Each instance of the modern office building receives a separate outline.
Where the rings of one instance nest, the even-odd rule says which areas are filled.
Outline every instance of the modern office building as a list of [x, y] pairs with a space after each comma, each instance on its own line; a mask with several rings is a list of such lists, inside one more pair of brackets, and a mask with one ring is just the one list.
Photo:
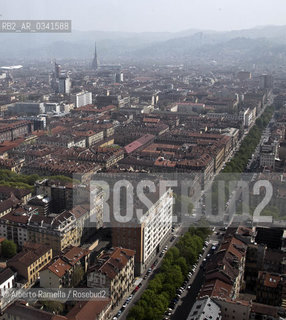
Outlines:
[[69, 77], [65, 75], [61, 75], [59, 78], [59, 83], [58, 92], [64, 94], [70, 94], [71, 88], [71, 81]]
[[45, 110], [44, 103], [30, 102], [17, 102], [12, 110], [14, 112], [18, 114], [35, 115], [41, 114], [45, 112]]

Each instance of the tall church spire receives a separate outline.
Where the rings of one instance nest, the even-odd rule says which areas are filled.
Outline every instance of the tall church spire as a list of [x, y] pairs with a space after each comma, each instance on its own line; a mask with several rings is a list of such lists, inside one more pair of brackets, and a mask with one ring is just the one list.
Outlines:
[[96, 42], [95, 41], [95, 45], [94, 58], [92, 64], [92, 69], [96, 70], [98, 67], [98, 63], [99, 65], [98, 61], [97, 54]]

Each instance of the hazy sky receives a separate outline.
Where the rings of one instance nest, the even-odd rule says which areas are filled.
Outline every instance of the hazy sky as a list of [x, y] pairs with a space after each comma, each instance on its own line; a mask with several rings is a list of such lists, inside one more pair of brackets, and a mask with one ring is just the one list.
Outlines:
[[180, 31], [193, 28], [200, 29], [227, 30], [249, 28], [264, 25], [282, 25], [286, 24], [286, 0], [280, 0], [169, 0], [0, 0], [0, 13], [3, 19], [71, 19], [73, 23], [73, 28], [80, 30], [125, 31], [133, 31], [137, 32], [148, 31]]

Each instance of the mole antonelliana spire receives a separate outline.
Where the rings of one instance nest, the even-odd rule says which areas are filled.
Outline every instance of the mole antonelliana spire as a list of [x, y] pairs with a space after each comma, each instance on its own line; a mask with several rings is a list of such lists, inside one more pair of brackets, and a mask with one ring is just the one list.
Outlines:
[[97, 69], [99, 64], [98, 62], [97, 53], [96, 43], [95, 41], [95, 45], [94, 58], [92, 64], [92, 69], [96, 70]]

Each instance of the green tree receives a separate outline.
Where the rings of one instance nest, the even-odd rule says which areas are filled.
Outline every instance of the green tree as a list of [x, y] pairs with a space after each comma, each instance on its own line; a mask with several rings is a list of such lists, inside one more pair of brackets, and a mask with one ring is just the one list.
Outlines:
[[167, 293], [169, 297], [169, 301], [170, 300], [175, 296], [176, 292], [176, 287], [173, 285], [169, 283], [165, 283], [162, 288], [162, 289], [166, 295]]
[[159, 277], [155, 277], [154, 279], [149, 282], [148, 289], [152, 290], [153, 292], [158, 293], [162, 290], [162, 282], [160, 278]]
[[43, 301], [41, 302], [43, 306], [45, 311], [52, 313], [61, 314], [63, 313], [64, 308], [63, 304], [57, 301]]
[[76, 266], [72, 274], [71, 281], [71, 285], [72, 287], [76, 287], [80, 282], [83, 278], [84, 274], [84, 270], [83, 270], [82, 266], [78, 265], [80, 266]]
[[168, 251], [164, 258], [158, 274], [150, 281], [147, 289], [142, 295], [140, 299], [130, 311], [127, 317], [128, 320], [132, 320], [136, 319], [143, 320], [160, 320], [164, 317], [164, 313], [167, 309], [170, 302], [175, 296], [177, 288], [181, 286], [191, 265], [193, 265], [197, 259], [198, 254], [201, 250], [205, 239], [210, 233], [207, 222], [199, 228], [190, 228], [180, 239], [175, 246], [168, 250]]
[[186, 277], [186, 276], [188, 273], [188, 266], [185, 258], [183, 257], [181, 257], [177, 259], [176, 263], [180, 268], [184, 277]]
[[9, 259], [10, 258], [14, 256], [17, 252], [17, 245], [12, 241], [5, 239], [2, 243], [2, 254], [4, 257]]
[[173, 260], [171, 261], [176, 261], [180, 256], [180, 252], [178, 248], [176, 247], [171, 247], [168, 251], [168, 253], [171, 253], [173, 257]]
[[134, 319], [138, 320], [142, 320], [144, 319], [145, 311], [143, 307], [139, 305], [134, 305], [136, 306], [133, 306], [129, 313], [127, 317], [127, 320], [131, 320]]

